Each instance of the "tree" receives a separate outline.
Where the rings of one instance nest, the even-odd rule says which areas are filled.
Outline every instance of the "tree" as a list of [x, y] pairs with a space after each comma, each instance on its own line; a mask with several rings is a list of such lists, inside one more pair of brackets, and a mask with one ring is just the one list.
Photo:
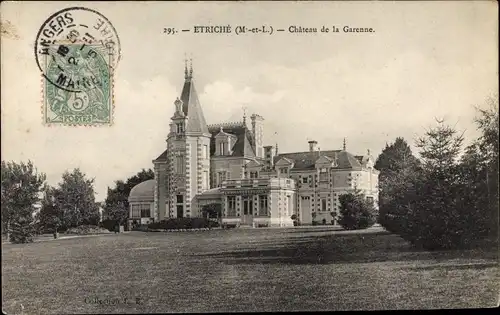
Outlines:
[[100, 219], [98, 206], [95, 200], [94, 186], [93, 188], [94, 179], [89, 179], [85, 177], [87, 176], [76, 167], [71, 173], [67, 171], [62, 175], [62, 181], [54, 192], [55, 207], [57, 207], [62, 213], [62, 220], [67, 227], [74, 227], [85, 224], [96, 225]]
[[421, 171], [422, 179], [417, 185], [412, 199], [408, 209], [407, 225], [402, 236], [415, 245], [429, 249], [444, 248], [450, 248], [462, 245], [466, 242], [464, 238], [468, 225], [463, 214], [464, 209], [461, 205], [458, 159], [462, 146], [463, 136], [457, 134], [456, 130], [446, 124], [441, 120], [437, 120], [437, 126], [427, 131], [424, 136], [417, 139], [417, 147], [421, 149], [420, 153], [422, 161], [422, 167]]
[[8, 233], [9, 240], [14, 243], [22, 243], [31, 242], [36, 231], [34, 216], [34, 205], [40, 200], [39, 195], [46, 178], [45, 173], [39, 173], [31, 161], [18, 163], [1, 161], [1, 199], [2, 221], [2, 229]]
[[372, 203], [366, 200], [364, 195], [355, 190], [354, 193], [350, 193], [344, 194], [339, 197], [340, 207], [340, 216], [339, 223], [343, 228], [347, 230], [364, 229], [371, 226], [375, 223], [375, 216], [376, 210]]
[[64, 212], [57, 206], [56, 202], [56, 198], [58, 193], [57, 189], [48, 185], [44, 185], [44, 195], [42, 201], [42, 206], [38, 215], [39, 224], [42, 231], [49, 229], [55, 234], [58, 233], [61, 228], [64, 228], [68, 225], [64, 221]]
[[498, 226], [499, 222], [498, 213], [498, 144], [499, 121], [498, 106], [497, 100], [489, 99], [489, 108], [483, 109], [477, 107], [478, 115], [475, 120], [482, 135], [466, 148], [465, 153], [462, 157], [460, 162], [461, 198], [462, 205], [469, 210], [463, 210], [467, 220], [470, 224], [468, 229], [469, 237], [479, 239], [487, 237], [494, 239], [498, 239]]
[[380, 224], [390, 232], [398, 233], [402, 233], [407, 220], [408, 212], [408, 204], [411, 200], [411, 192], [416, 190], [414, 186], [420, 175], [420, 165], [418, 159], [413, 155], [410, 147], [403, 138], [398, 137], [394, 142], [386, 146], [377, 159], [374, 167], [380, 171], [379, 178], [379, 187], [380, 191], [379, 198], [379, 209], [378, 220]]
[[154, 172], [150, 169], [147, 170], [143, 169], [135, 175], [127, 179], [126, 181], [120, 180], [115, 181], [115, 188], [108, 188], [107, 197], [105, 201], [104, 209], [109, 219], [117, 222], [122, 225], [129, 218], [129, 208], [128, 199], [131, 189], [138, 184], [150, 179], [154, 179]]

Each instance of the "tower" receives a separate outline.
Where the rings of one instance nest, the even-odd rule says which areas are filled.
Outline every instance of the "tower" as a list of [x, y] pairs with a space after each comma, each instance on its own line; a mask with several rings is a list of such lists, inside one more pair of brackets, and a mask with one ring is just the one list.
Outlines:
[[174, 101], [175, 110], [170, 123], [170, 131], [167, 138], [168, 182], [164, 188], [169, 217], [195, 217], [200, 214], [193, 212], [195, 208], [192, 204], [193, 198], [209, 188], [210, 148], [210, 135], [194, 84], [192, 64], [189, 70], [186, 62], [185, 69], [185, 78], [181, 96]]
[[262, 116], [255, 114], [254, 113], [251, 117], [252, 131], [254, 141], [254, 145], [253, 145], [256, 156], [260, 158], [264, 158], [263, 139], [263, 123], [264, 119]]

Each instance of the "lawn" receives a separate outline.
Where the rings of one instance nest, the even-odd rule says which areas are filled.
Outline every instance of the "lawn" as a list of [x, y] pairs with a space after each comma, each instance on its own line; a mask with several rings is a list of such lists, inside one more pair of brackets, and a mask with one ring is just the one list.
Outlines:
[[19, 314], [23, 306], [24, 314], [41, 313], [106, 313], [271, 311], [409, 309], [491, 307], [497, 304], [499, 286], [498, 251], [453, 251], [431, 252], [412, 250], [402, 239], [379, 229], [360, 231], [336, 231], [326, 228], [291, 228], [287, 229], [241, 229], [167, 233], [163, 232], [151, 233], [137, 232], [47, 241], [23, 245], [3, 244], [2, 249], [2, 309], [8, 314]]

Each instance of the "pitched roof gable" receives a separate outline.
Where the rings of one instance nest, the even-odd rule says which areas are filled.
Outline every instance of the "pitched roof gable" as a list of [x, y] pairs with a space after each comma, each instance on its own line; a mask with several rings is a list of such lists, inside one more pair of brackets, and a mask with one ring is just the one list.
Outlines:
[[152, 161], [155, 162], [160, 162], [167, 161], [168, 155], [168, 149], [166, 150], [154, 160]]

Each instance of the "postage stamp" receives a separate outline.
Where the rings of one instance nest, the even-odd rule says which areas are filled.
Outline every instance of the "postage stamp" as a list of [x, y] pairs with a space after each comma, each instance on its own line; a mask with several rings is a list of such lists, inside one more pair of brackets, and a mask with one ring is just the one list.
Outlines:
[[42, 82], [43, 100], [42, 104], [43, 120], [45, 124], [82, 125], [88, 126], [95, 125], [112, 125], [114, 103], [113, 94], [113, 75], [121, 55], [118, 35], [109, 20], [97, 11], [80, 7], [73, 7], [56, 12], [44, 22], [38, 33], [35, 45], [35, 55], [37, 64], [41, 71], [43, 78]]

